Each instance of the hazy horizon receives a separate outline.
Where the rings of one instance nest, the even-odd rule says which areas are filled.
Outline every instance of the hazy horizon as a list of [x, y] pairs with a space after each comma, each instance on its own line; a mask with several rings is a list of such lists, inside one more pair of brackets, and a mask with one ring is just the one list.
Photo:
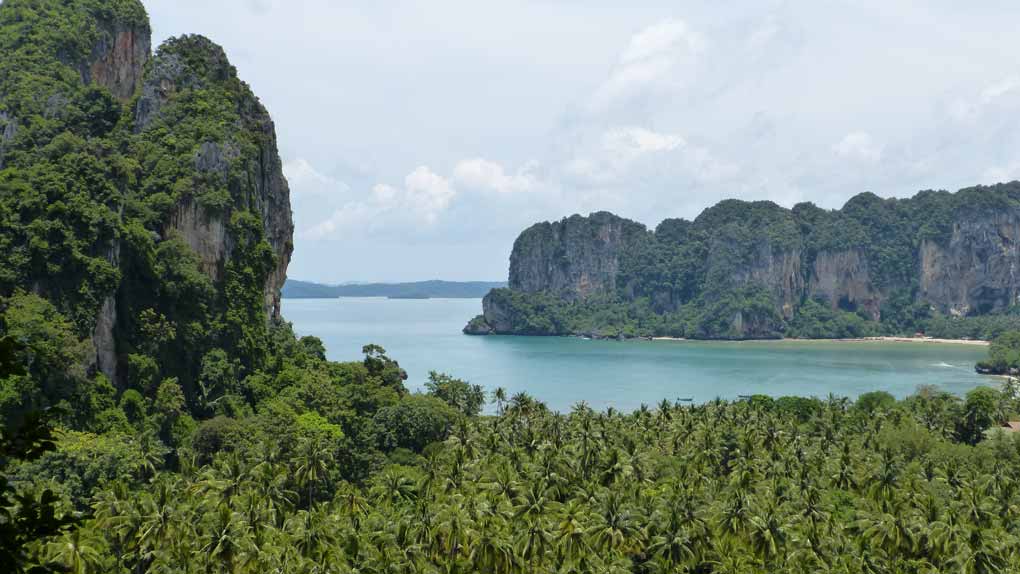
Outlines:
[[292, 276], [288, 274], [288, 280], [331, 286], [362, 285], [369, 284], [386, 284], [421, 283], [435, 281], [454, 283], [505, 283], [508, 279], [475, 279], [453, 280], [438, 278], [433, 278], [402, 280], [397, 281], [393, 280], [378, 280], [374, 279], [366, 280], [344, 280], [337, 282], [326, 282], [314, 281]]
[[606, 209], [652, 227], [666, 217], [691, 217], [722, 199], [772, 200], [787, 207], [804, 200], [835, 209], [860, 191], [901, 198], [929, 188], [949, 190], [1016, 179], [1020, 172], [1020, 75], [1015, 59], [1020, 40], [1010, 29], [1020, 16], [1018, 3], [994, 2], [966, 6], [954, 3], [776, 1], [732, 7], [717, 3], [525, 1], [489, 3], [443, 0], [426, 4], [258, 0], [226, 0], [219, 2], [150, 0], [155, 45], [172, 34], [203, 33], [219, 43], [274, 116], [293, 199], [296, 228], [291, 276], [315, 282], [415, 280], [432, 275], [455, 281], [507, 276], [509, 251], [518, 232], [535, 222]]

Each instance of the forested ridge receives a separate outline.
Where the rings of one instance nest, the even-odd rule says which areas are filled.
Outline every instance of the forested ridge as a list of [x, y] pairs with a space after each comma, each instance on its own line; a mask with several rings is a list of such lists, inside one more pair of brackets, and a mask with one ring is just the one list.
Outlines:
[[1015, 246], [1020, 234], [1020, 183], [971, 187], [954, 192], [926, 190], [907, 198], [882, 198], [867, 192], [852, 197], [841, 209], [827, 210], [805, 202], [788, 209], [767, 201], [725, 200], [705, 210], [695, 220], [665, 219], [653, 230], [606, 212], [536, 224], [519, 235], [510, 258], [509, 288], [491, 291], [481, 314], [464, 329], [471, 334], [580, 335], [599, 337], [671, 336], [703, 339], [794, 338], [850, 338], [878, 335], [911, 335], [920, 332], [936, 337], [989, 339], [1020, 326], [1017, 304], [1020, 286], [1010, 272], [1020, 255]]

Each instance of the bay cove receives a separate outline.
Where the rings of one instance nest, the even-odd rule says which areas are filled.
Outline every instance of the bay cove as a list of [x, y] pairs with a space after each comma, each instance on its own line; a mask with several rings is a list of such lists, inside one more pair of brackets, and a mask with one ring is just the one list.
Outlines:
[[611, 406], [627, 412], [645, 403], [652, 406], [662, 399], [692, 398], [700, 403], [718, 397], [730, 399], [752, 394], [855, 397], [864, 392], [883, 390], [903, 398], [921, 385], [934, 385], [959, 396], [978, 385], [998, 385], [998, 379], [976, 375], [972, 366], [988, 353], [985, 346], [921, 342], [859, 341], [760, 341], [738, 342], [694, 341], [599, 341], [568, 337], [465, 336], [460, 331], [465, 319], [478, 310], [478, 299], [399, 300], [375, 298], [283, 300], [283, 313], [299, 335], [315, 335], [324, 341], [330, 360], [357, 359], [364, 344], [378, 343], [408, 371], [407, 387], [420, 390], [430, 370], [441, 371], [491, 389], [502, 386], [510, 395], [523, 390], [563, 412], [582, 399], [598, 410]]

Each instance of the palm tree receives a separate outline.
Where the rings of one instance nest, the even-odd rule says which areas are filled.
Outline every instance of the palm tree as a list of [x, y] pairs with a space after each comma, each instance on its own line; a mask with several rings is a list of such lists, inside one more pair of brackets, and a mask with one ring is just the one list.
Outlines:
[[597, 516], [597, 521], [592, 531], [595, 547], [603, 551], [612, 550], [618, 550], [628, 553], [636, 553], [642, 546], [643, 533], [640, 525], [641, 519], [622, 504], [620, 496], [615, 491], [610, 491], [604, 498], [601, 511]]
[[497, 415], [502, 416], [504, 413], [504, 406], [507, 401], [507, 395], [506, 390], [502, 387], [498, 387], [492, 392], [493, 399], [497, 406]]
[[220, 504], [206, 535], [206, 541], [201, 550], [206, 559], [206, 572], [212, 572], [214, 564], [218, 563], [223, 571], [230, 573], [234, 572], [236, 559], [241, 552], [244, 541], [244, 533], [240, 521], [236, 520], [234, 514], [228, 506]]
[[762, 514], [750, 517], [750, 525], [749, 540], [752, 550], [762, 564], [771, 570], [774, 563], [782, 558], [788, 538], [787, 532], [791, 529], [791, 524], [787, 523], [779, 510], [770, 504]]
[[390, 505], [397, 504], [408, 501], [413, 501], [416, 496], [416, 489], [414, 481], [402, 474], [391, 469], [385, 471], [377, 480], [370, 492], [377, 502]]
[[71, 532], [65, 534], [57, 540], [48, 544], [46, 551], [47, 560], [58, 563], [66, 567], [71, 574], [89, 574], [103, 572], [103, 556], [94, 545], [96, 541], [83, 538], [82, 529], [76, 529]]
[[660, 533], [654, 536], [648, 548], [650, 553], [663, 563], [664, 571], [672, 571], [677, 568], [687, 565], [693, 565], [696, 556], [695, 543], [684, 526], [684, 521], [679, 512], [674, 509], [670, 514], [667, 525]]
[[307, 489], [308, 505], [311, 506], [315, 500], [315, 488], [324, 478], [328, 474], [329, 466], [333, 459], [332, 453], [321, 439], [304, 439], [299, 443], [297, 456], [295, 460], [294, 476], [299, 487]]

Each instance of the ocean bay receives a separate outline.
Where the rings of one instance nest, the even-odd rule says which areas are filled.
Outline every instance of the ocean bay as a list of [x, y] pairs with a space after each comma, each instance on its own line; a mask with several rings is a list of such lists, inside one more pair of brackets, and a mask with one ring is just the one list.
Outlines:
[[976, 375], [972, 365], [987, 354], [986, 347], [932, 343], [804, 341], [760, 341], [738, 342], [704, 341], [601, 341], [570, 337], [465, 336], [460, 331], [467, 319], [480, 312], [479, 299], [426, 299], [343, 298], [337, 299], [284, 299], [283, 314], [298, 334], [321, 337], [331, 360], [357, 360], [363, 344], [378, 343], [408, 371], [407, 387], [420, 390], [430, 370], [441, 371], [491, 389], [502, 386], [510, 395], [523, 390], [561, 412], [582, 400], [598, 410], [611, 406], [624, 411], [665, 399], [691, 398], [700, 403], [718, 397], [730, 399], [752, 394], [855, 397], [864, 392], [885, 390], [900, 398], [913, 393], [919, 385], [932, 385], [959, 395], [978, 385], [996, 385], [997, 379]]

